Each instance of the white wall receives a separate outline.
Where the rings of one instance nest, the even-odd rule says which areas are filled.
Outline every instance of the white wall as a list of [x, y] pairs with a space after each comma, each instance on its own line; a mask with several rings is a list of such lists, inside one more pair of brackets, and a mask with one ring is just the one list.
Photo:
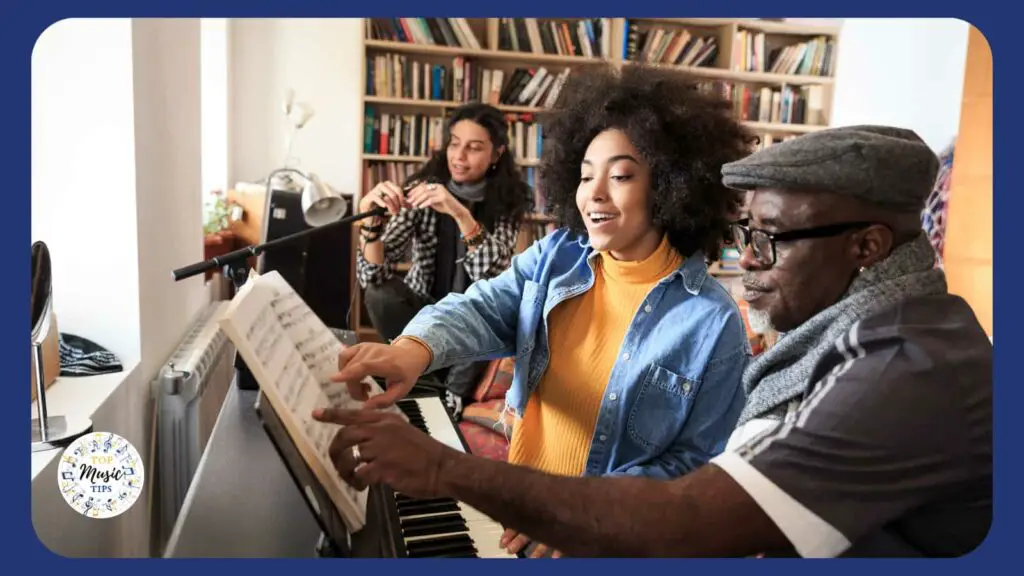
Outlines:
[[230, 144], [228, 136], [229, 132], [229, 41], [228, 30], [229, 24], [227, 18], [203, 18], [200, 22], [200, 39], [201, 99], [203, 175], [202, 191], [206, 194], [214, 190], [227, 190], [231, 184], [228, 177]]
[[[148, 385], [181, 337], [195, 313], [208, 300], [201, 276], [174, 284], [170, 270], [202, 259], [200, 119], [199, 21], [194, 19], [148, 20], [72, 20], [58, 22], [43, 33], [33, 54], [33, 237], [43, 235], [64, 254], [75, 248], [74, 262], [54, 262], [62, 300], [81, 303], [81, 325], [97, 326], [81, 334], [93, 338], [111, 315], [136, 337], [140, 363], [91, 416], [96, 430], [115, 432], [127, 438], [139, 450], [147, 469], [147, 486], [135, 507], [115, 519], [102, 521], [82, 517], [65, 503], [57, 489], [56, 458], [33, 479], [33, 523], [40, 540], [53, 551], [66, 556], [117, 557], [150, 555], [150, 515], [148, 500], [155, 474], [150, 448], [152, 421]], [[101, 173], [117, 186], [97, 184], [98, 169], [87, 169], [100, 156], [107, 158]], [[73, 193], [86, 199], [65, 203], [61, 199]], [[92, 100], [101, 108], [86, 106]]]
[[936, 151], [942, 150], [952, 142], [958, 130], [967, 47], [968, 23], [957, 19], [877, 19], [847, 19], [843, 20], [838, 56], [836, 88], [833, 104], [832, 126], [841, 126], [866, 123], [894, 125], [914, 130]]
[[286, 153], [287, 123], [281, 108], [287, 88], [294, 89], [297, 100], [311, 104], [316, 115], [299, 133], [291, 155], [300, 159], [302, 169], [316, 173], [329, 185], [343, 194], [356, 193], [361, 183], [360, 162], [363, 82], [362, 77], [361, 19], [233, 19], [230, 24], [231, 63], [230, 68], [231, 181], [258, 182], [283, 164]]
[[58, 21], [41, 34], [32, 53], [32, 221], [32, 241], [45, 241], [51, 250], [54, 279], [54, 304], [60, 330], [87, 338], [115, 352], [127, 365], [140, 357], [139, 326], [138, 253], [136, 242], [136, 219], [133, 78], [133, 57], [130, 20], [71, 20]]

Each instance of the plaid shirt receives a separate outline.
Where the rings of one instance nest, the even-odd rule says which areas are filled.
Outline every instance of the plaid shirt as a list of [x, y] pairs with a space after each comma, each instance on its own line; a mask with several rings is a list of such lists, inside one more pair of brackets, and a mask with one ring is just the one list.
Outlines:
[[[432, 208], [406, 208], [387, 221], [382, 237], [384, 252], [384, 264], [375, 264], [366, 260], [360, 247], [357, 251], [357, 276], [362, 288], [383, 283], [393, 276], [397, 264], [403, 261], [410, 243], [412, 247], [411, 267], [404, 281], [416, 294], [429, 298], [434, 279], [435, 259], [438, 243], [436, 234], [437, 214]], [[499, 218], [493, 231], [483, 230], [484, 242], [468, 252], [462, 262], [471, 282], [497, 276], [510, 266], [521, 222]]]

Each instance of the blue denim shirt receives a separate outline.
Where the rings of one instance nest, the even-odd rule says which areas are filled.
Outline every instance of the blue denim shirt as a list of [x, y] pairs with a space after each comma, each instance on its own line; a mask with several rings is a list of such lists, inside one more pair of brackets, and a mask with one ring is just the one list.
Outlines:
[[[709, 276], [703, 254], [696, 253], [654, 287], [636, 313], [625, 336], [603, 398], [584, 475], [633, 475], [666, 479], [680, 476], [697, 468], [722, 451], [746, 401], [740, 378], [751, 356], [741, 315], [735, 302], [721, 284]], [[418, 338], [430, 346], [434, 356], [428, 371], [460, 363], [515, 356], [514, 379], [505, 399], [508, 407], [521, 417], [529, 396], [540, 381], [549, 361], [547, 316], [555, 306], [590, 289], [595, 282], [591, 259], [598, 254], [588, 242], [565, 230], [559, 230], [538, 241], [513, 260], [510, 268], [494, 279], [477, 281], [463, 294], [454, 293], [421, 310], [407, 326], [402, 334]]]

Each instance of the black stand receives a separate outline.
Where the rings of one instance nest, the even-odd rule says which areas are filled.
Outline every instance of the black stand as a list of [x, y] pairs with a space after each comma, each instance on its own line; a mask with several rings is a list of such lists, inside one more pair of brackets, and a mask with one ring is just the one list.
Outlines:
[[321, 531], [315, 550], [316, 556], [320, 558], [344, 558], [348, 557], [339, 546], [337, 546], [331, 538], [322, 532]]
[[[261, 244], [239, 249], [217, 257], [180, 268], [173, 271], [172, 276], [176, 282], [208, 271], [243, 262], [249, 257], [259, 255], [271, 248], [303, 239], [317, 232], [370, 217], [386, 215], [387, 209], [379, 207], [372, 210], [350, 216], [322, 226], [312, 228], [287, 236]], [[245, 276], [243, 275], [240, 280], [244, 283]], [[236, 279], [236, 275], [231, 275], [232, 279]]]
[[[235, 355], [234, 366], [236, 369], [236, 382], [239, 389], [248, 390], [258, 390], [259, 388], [257, 381], [240, 354], [236, 352]], [[249, 272], [248, 267], [244, 265], [246, 261], [242, 260], [242, 266], [235, 263], [228, 264], [223, 266], [223, 275], [232, 280], [236, 295], [247, 279]]]
[[[251, 246], [230, 252], [224, 255], [177, 269], [172, 272], [173, 280], [178, 281], [219, 268], [224, 275], [232, 280], [236, 293], [244, 284], [248, 277], [247, 258], [257, 256], [270, 249], [303, 239], [317, 232], [373, 216], [384, 216], [387, 212], [385, 208], [378, 207], [372, 210], [350, 216], [322, 226], [312, 228], [258, 245]], [[240, 389], [249, 390], [258, 390], [258, 385], [253, 375], [239, 354], [236, 353], [234, 365], [237, 370], [237, 384]]]

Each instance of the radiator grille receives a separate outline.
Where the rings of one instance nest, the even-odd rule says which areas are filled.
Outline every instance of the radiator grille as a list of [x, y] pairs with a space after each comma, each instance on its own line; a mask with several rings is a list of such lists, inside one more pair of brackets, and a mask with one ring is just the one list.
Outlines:
[[235, 349], [232, 343], [219, 328], [217, 320], [229, 304], [226, 300], [211, 303], [199, 312], [185, 336], [152, 383], [155, 404], [157, 467], [153, 518], [156, 553], [160, 555], [170, 535], [233, 378]]

